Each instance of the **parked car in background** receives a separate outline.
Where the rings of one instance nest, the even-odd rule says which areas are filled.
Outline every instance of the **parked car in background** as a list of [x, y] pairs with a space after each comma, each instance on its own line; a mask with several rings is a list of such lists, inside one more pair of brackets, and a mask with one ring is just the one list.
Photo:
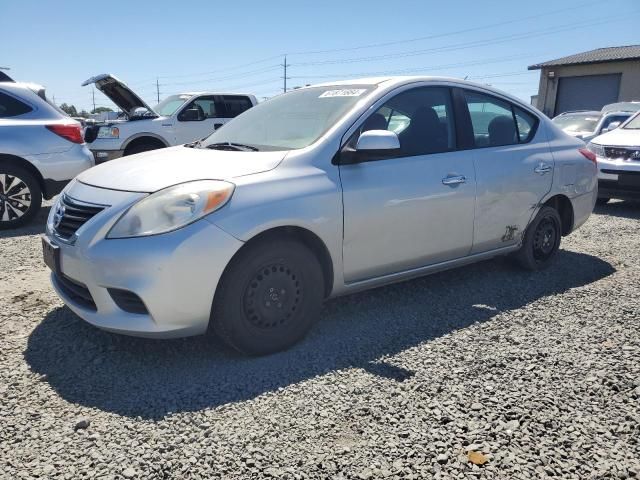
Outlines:
[[150, 107], [126, 85], [114, 76], [109, 74], [102, 74], [89, 79], [82, 84], [84, 86], [92, 84], [114, 102], [128, 117], [123, 120], [115, 120], [88, 128], [85, 137], [97, 163], [150, 150], [191, 142], [204, 138], [236, 116], [257, 104], [255, 96], [247, 94], [229, 93], [195, 92], [171, 95], [154, 107]]
[[633, 115], [632, 111], [612, 110], [607, 111], [576, 111], [563, 113], [553, 118], [552, 122], [568, 134], [587, 142], [599, 135], [616, 128], [623, 122]]
[[605, 204], [612, 198], [631, 200], [640, 200], [640, 111], [630, 119], [614, 130], [594, 138], [587, 146], [596, 156], [598, 161], [598, 182], [599, 186], [598, 203]]
[[39, 211], [43, 197], [48, 200], [58, 193], [68, 181], [84, 170], [94, 165], [93, 158], [83, 139], [81, 125], [68, 116], [47, 99], [44, 87], [34, 84], [5, 81], [0, 83], [0, 229], [14, 228], [29, 222]]
[[[551, 264], [562, 238], [583, 224], [592, 212], [598, 191], [595, 157], [582, 142], [563, 133], [539, 111], [498, 90], [465, 81], [433, 77], [394, 77], [348, 81], [301, 88], [273, 98], [247, 111], [203, 141], [141, 155], [126, 162], [105, 163], [85, 172], [67, 187], [50, 213], [44, 241], [45, 262], [52, 268], [52, 284], [65, 303], [83, 319], [105, 330], [148, 337], [177, 337], [215, 331], [231, 346], [249, 354], [264, 354], [286, 348], [302, 338], [318, 316], [323, 299], [402, 280], [501, 255], [514, 254], [522, 266], [533, 271]], [[65, 211], [82, 212], [82, 222], [75, 222]]]

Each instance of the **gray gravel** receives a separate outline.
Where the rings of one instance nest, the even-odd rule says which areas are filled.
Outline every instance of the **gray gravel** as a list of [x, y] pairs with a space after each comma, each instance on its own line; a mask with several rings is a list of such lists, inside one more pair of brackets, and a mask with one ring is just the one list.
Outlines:
[[496, 260], [328, 302], [314, 333], [292, 350], [265, 358], [242, 358], [219, 344], [211, 345], [202, 338], [168, 341], [151, 341], [117, 336], [94, 329], [75, 317], [52, 293], [40, 257], [40, 236], [44, 215], [36, 226], [0, 236], [0, 479], [43, 478], [185, 478], [475, 478], [524, 479], [552, 477], [565, 479], [640, 478], [640, 205], [618, 202], [598, 210], [584, 227], [567, 238], [553, 268], [534, 274], [522, 272], [505, 260]]

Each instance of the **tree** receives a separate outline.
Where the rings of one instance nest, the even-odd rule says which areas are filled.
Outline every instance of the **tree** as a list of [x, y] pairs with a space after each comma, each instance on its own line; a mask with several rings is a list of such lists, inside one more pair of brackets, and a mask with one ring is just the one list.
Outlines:
[[98, 107], [91, 111], [92, 114], [97, 114], [105, 112], [112, 112], [114, 111], [110, 108], [106, 107]]
[[66, 104], [67, 103], [63, 103], [60, 105], [60, 109], [62, 110], [68, 115], [72, 117], [78, 116], [78, 114], [75, 106]]

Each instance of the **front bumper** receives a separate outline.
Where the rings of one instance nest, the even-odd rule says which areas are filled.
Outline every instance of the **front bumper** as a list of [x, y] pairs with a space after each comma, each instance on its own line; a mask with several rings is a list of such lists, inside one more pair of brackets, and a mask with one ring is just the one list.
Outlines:
[[[215, 290], [226, 265], [242, 245], [240, 241], [204, 219], [171, 233], [139, 238], [105, 240], [105, 235], [124, 210], [141, 195], [118, 191], [121, 196], [119, 203], [103, 210], [80, 228], [73, 244], [62, 242], [47, 226], [47, 237], [60, 247], [60, 271], [64, 281], [52, 274], [52, 285], [67, 306], [79, 316], [91, 324], [102, 329], [129, 335], [160, 338], [180, 337], [204, 333], [207, 329]], [[126, 311], [115, 301], [109, 289], [115, 289], [135, 294], [144, 303], [145, 313]], [[85, 301], [68, 288], [69, 283], [84, 288], [93, 303]], [[73, 187], [65, 193], [72, 196]], [[83, 201], [97, 201], [83, 197]], [[115, 194], [110, 190], [111, 201]]]
[[123, 157], [124, 150], [103, 150], [99, 149], [95, 150], [91, 149], [92, 153], [94, 157], [96, 165], [102, 163], [119, 158]]
[[630, 200], [640, 200], [640, 161], [617, 159], [610, 159], [598, 157], [598, 184], [599, 190], [597, 195], [601, 198], [616, 198]]

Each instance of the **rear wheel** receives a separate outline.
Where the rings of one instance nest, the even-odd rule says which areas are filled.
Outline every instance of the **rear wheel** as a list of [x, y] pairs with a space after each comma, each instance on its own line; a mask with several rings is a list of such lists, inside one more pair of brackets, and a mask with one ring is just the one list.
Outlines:
[[304, 244], [285, 238], [273, 238], [248, 248], [232, 261], [222, 278], [213, 305], [210, 323], [214, 330], [226, 343], [245, 354], [262, 355], [285, 349], [302, 339], [318, 317], [324, 295], [324, 284], [321, 266], [314, 254]]
[[521, 248], [516, 255], [516, 259], [523, 268], [530, 270], [539, 270], [548, 266], [557, 253], [560, 245], [562, 232], [561, 219], [557, 211], [553, 207], [545, 206], [538, 213], [535, 218], [526, 231], [524, 240]]
[[601, 206], [606, 205], [610, 200], [610, 198], [600, 197], [596, 199], [596, 205]]
[[41, 206], [42, 198], [42, 192], [38, 181], [32, 173], [22, 167], [3, 164], [0, 167], [0, 230], [15, 228], [26, 224], [32, 220], [38, 212]]

